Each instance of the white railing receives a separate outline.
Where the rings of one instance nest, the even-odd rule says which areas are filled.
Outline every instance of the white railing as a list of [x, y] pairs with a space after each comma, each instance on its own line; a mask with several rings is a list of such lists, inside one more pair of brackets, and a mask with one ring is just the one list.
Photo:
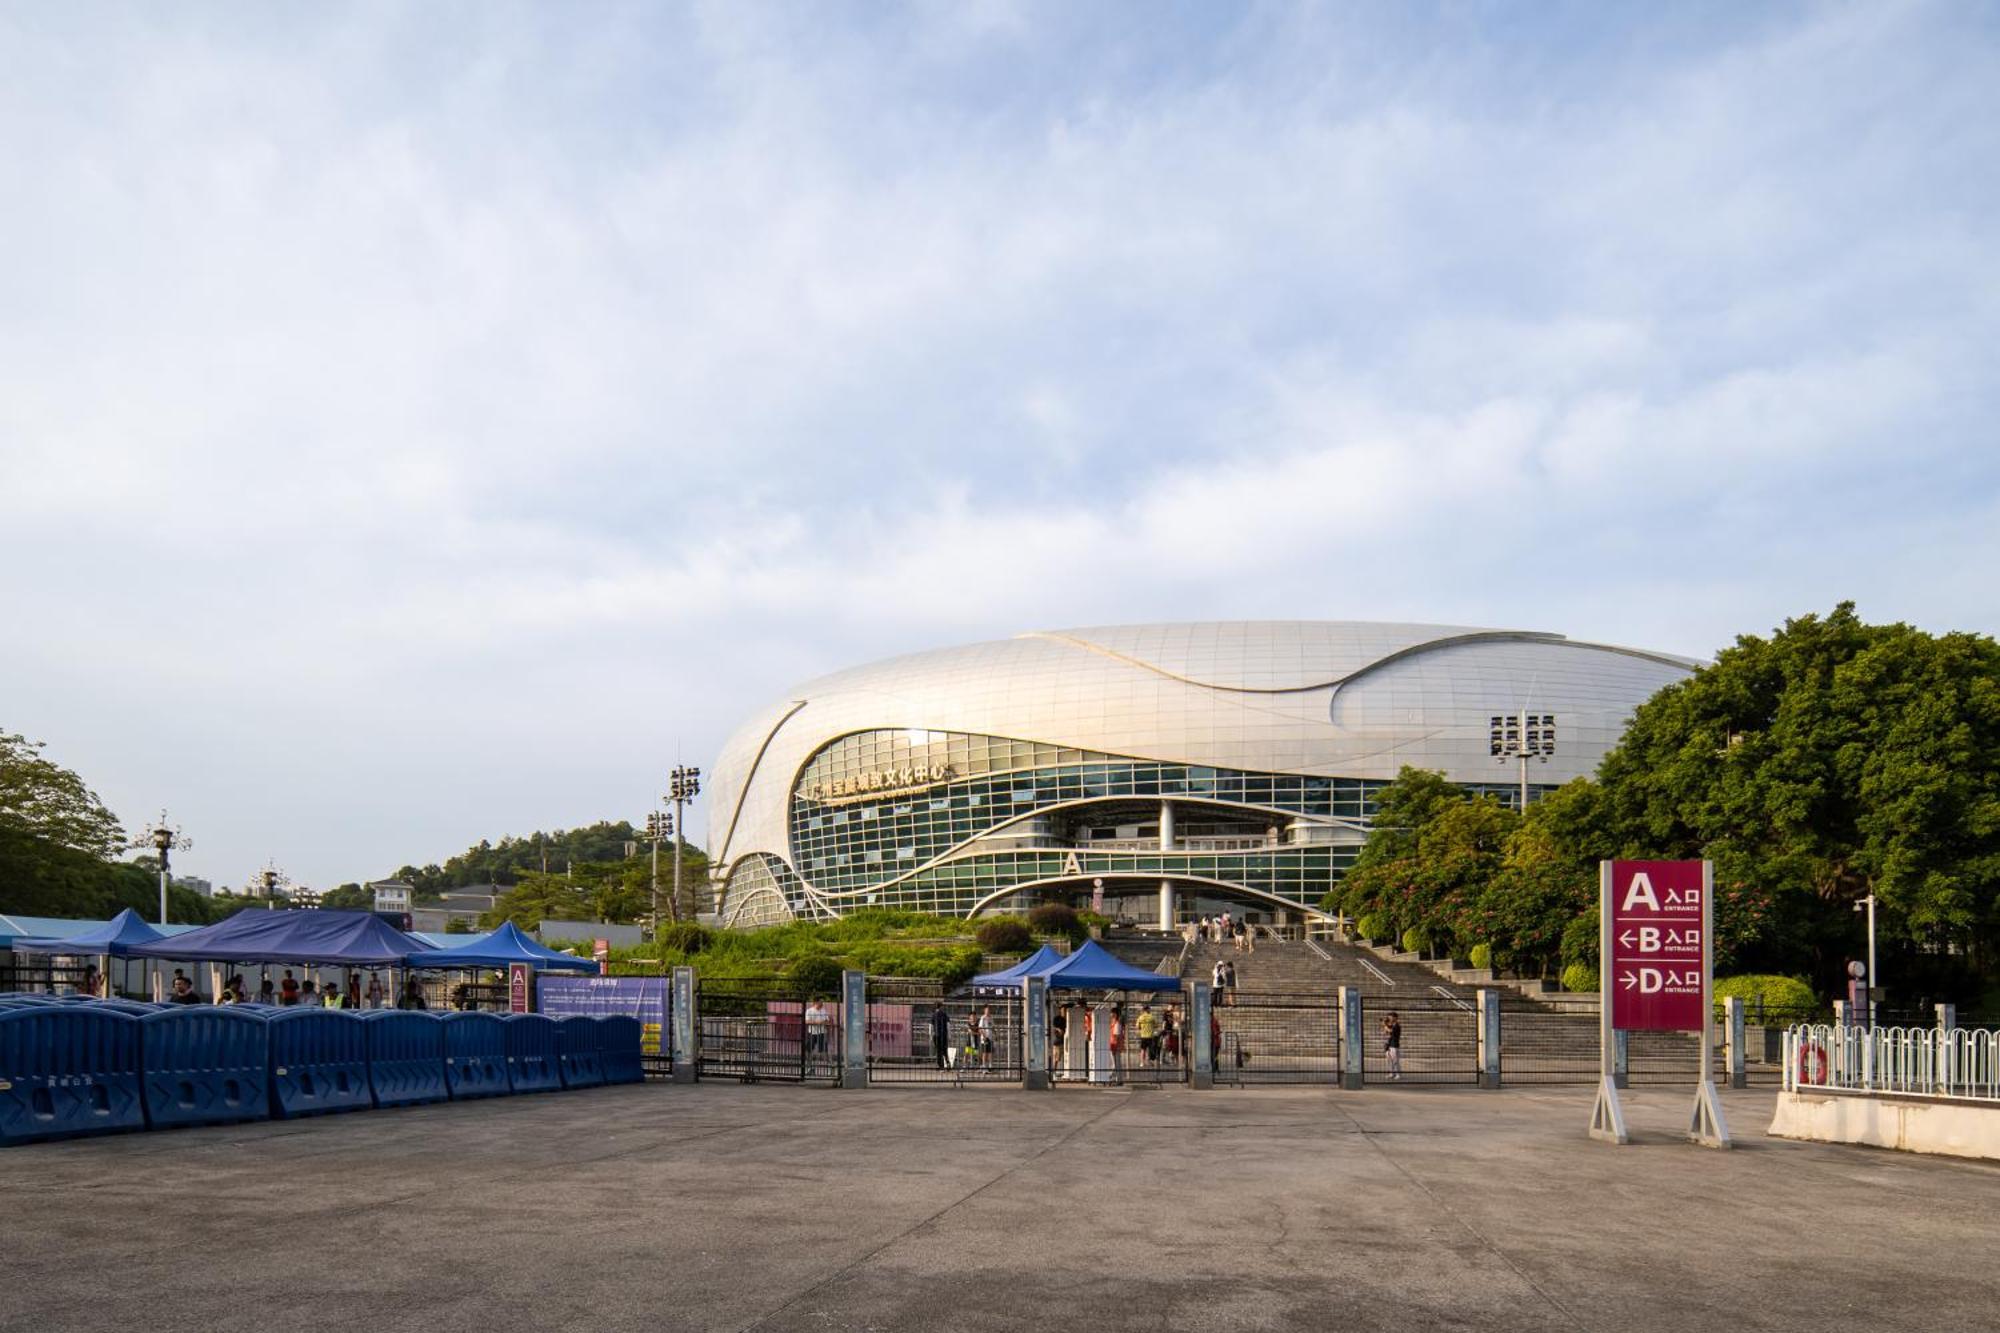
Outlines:
[[1893, 1096], [1920, 1096], [2000, 1103], [2000, 1032], [1962, 1028], [1874, 1027], [1804, 1023], [1787, 1030], [1784, 1043], [1784, 1085], [1787, 1092], [1826, 1090]]

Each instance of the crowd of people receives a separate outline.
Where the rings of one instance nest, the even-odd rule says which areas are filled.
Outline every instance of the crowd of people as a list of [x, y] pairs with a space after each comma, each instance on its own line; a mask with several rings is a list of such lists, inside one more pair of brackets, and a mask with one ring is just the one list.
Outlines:
[[1189, 943], [1231, 943], [1236, 953], [1255, 953], [1255, 927], [1225, 911], [1213, 916], [1206, 916], [1190, 921], [1182, 927], [1182, 938]]
[[[310, 974], [302, 980], [287, 968], [276, 982], [264, 974], [254, 995], [243, 974], [230, 974], [213, 1002], [218, 1005], [254, 1003], [276, 1007], [313, 1007], [329, 1009], [373, 1010], [378, 1009], [425, 1010], [430, 1007], [418, 978], [410, 976], [402, 992], [391, 1005], [381, 973], [370, 973], [365, 988], [359, 972], [346, 972], [342, 980], [321, 986]], [[185, 1005], [206, 1003], [183, 968], [175, 968], [166, 1001]]]

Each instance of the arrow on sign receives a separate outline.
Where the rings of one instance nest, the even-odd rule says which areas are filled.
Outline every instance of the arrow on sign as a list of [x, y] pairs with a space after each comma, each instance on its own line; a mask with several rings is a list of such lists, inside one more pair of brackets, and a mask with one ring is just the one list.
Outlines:
[[1638, 980], [1636, 974], [1628, 972], [1620, 974], [1619, 980], [1622, 987], [1629, 990], [1637, 988]]
[[1633, 944], [1633, 934], [1629, 929], [1620, 933], [1618, 937], [1618, 942], [1622, 945], [1629, 947]]

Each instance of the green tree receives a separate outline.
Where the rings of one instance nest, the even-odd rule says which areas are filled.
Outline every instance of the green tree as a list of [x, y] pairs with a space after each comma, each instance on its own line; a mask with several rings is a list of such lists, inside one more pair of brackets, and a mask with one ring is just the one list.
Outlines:
[[327, 891], [321, 897], [321, 907], [325, 909], [350, 910], [373, 910], [373, 892], [358, 884], [349, 882]]
[[76, 773], [57, 764], [43, 756], [44, 743], [28, 741], [24, 736], [0, 731], [0, 831], [103, 860], [115, 857], [127, 841], [118, 820]]
[[2000, 644], [1977, 634], [1932, 635], [1903, 624], [1867, 625], [1843, 602], [1830, 615], [1795, 618], [1770, 637], [1742, 636], [1709, 667], [1647, 701], [1600, 770], [1611, 834], [1619, 853], [1710, 858], [1716, 863], [1718, 942], [1741, 965], [1785, 971], [1811, 967], [1826, 985], [1860, 942], [1850, 903], [1871, 891], [1879, 897], [1882, 940], [1910, 962], [1964, 956], [1992, 971], [2000, 892]]

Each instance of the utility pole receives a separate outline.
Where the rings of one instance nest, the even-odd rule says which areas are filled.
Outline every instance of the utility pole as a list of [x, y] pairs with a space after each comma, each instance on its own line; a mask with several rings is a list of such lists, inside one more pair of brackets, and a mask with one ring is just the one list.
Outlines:
[[668, 795], [674, 806], [673, 833], [675, 851], [673, 865], [673, 897], [671, 908], [672, 917], [678, 922], [681, 891], [683, 850], [684, 806], [698, 795], [700, 790], [700, 770], [695, 767], [677, 765], [670, 773], [670, 787]]
[[185, 850], [191, 847], [191, 840], [183, 835], [178, 826], [169, 825], [167, 812], [163, 809], [155, 826], [141, 835], [127, 846], [135, 850], [150, 848], [157, 853], [159, 876], [159, 924], [164, 925], [168, 923], [168, 888], [170, 880], [170, 855], [173, 850]]

